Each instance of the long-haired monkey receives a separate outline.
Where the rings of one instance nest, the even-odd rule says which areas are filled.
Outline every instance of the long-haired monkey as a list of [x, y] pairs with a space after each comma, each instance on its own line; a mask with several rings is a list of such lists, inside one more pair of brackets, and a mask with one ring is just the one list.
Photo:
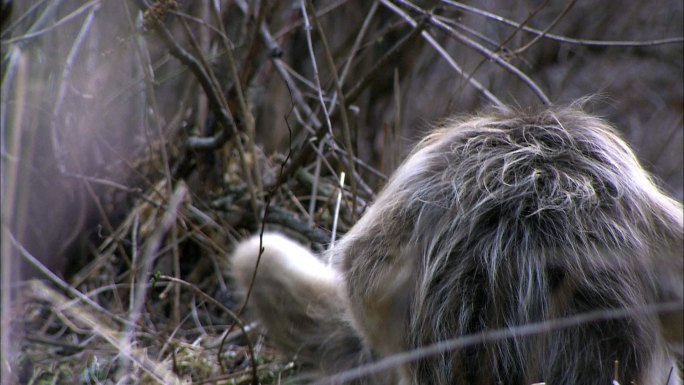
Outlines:
[[[358, 223], [329, 251], [332, 262], [330, 267], [297, 243], [277, 234], [264, 234], [260, 261], [249, 303], [277, 347], [293, 354], [323, 382], [331, 375], [404, 352], [416, 351], [442, 341], [603, 311], [623, 311], [622, 316], [601, 318], [524, 335], [516, 334], [455, 349], [445, 349], [355, 380], [354, 384], [421, 385], [527, 385], [540, 382], [556, 385], [612, 384], [664, 385], [681, 384], [682, 310], [676, 307], [668, 313], [642, 310], [650, 305], [683, 301], [683, 206], [658, 188], [627, 145], [608, 123], [573, 106], [532, 112], [501, 109], [449, 121], [422, 140], [401, 165]], [[243, 290], [250, 286], [259, 252], [259, 236], [240, 243], [231, 257], [232, 275]]]

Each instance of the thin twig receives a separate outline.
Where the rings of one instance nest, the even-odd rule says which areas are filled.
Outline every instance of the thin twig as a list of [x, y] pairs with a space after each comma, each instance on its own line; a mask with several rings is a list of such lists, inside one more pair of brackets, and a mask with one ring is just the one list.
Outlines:
[[[188, 191], [184, 184], [180, 184], [173, 193], [169, 199], [167, 208], [158, 226], [152, 234], [147, 240], [144, 248], [144, 252], [140, 255], [140, 262], [133, 267], [132, 276], [135, 276], [136, 284], [130, 289], [136, 292], [132, 297], [133, 303], [128, 313], [129, 317], [129, 325], [137, 325], [146, 302], [147, 292], [149, 287], [146, 283], [162, 242], [165, 236], [171, 229], [176, 227], [176, 221], [180, 208], [187, 196]], [[128, 345], [132, 343], [137, 326], [129, 326], [120, 338], [122, 344]]]
[[[371, 21], [375, 15], [379, 6], [379, 2], [374, 0], [367, 14], [357, 35], [354, 43], [350, 51], [349, 55], [341, 72], [339, 81], [340, 87], [344, 84], [356, 54], [358, 52], [362, 42], [371, 24]], [[330, 105], [331, 114], [333, 112], [336, 105], [336, 100], [338, 96], [337, 90], [333, 95]], [[342, 105], [349, 107], [350, 102], [346, 101]]]
[[25, 40], [34, 38], [50, 32], [71, 21], [91, 8], [90, 13], [100, 7], [101, 0], [91, 0], [91, 1], [81, 6], [61, 19], [44, 29], [29, 33], [2, 41], [2, 44], [13, 44]]
[[[173, 179], [170, 167], [170, 159], [167, 150], [168, 145], [163, 127], [162, 119], [160, 115], [154, 85], [154, 73], [152, 67], [152, 60], [149, 54], [149, 50], [144, 49], [144, 39], [136, 39], [137, 43], [135, 46], [145, 78], [146, 93], [152, 114], [152, 122], [155, 129], [161, 156], [162, 169], [165, 177], [166, 187], [166, 191], [170, 194], [173, 190]], [[180, 278], [180, 254], [178, 248], [178, 236], [176, 226], [172, 226], [171, 231], [172, 261], [174, 274]], [[180, 289], [175, 285], [174, 302], [172, 309], [172, 322], [177, 325], [180, 321]]]
[[194, 146], [201, 143], [188, 141], [188, 146], [194, 149], [214, 149], [223, 144], [227, 138], [226, 130], [230, 129], [235, 138], [235, 142], [246, 182], [250, 192], [250, 204], [255, 218], [260, 217], [256, 206], [257, 194], [249, 167], [246, 161], [245, 151], [239, 136], [237, 126], [216, 78], [206, 62], [184, 19], [180, 19], [188, 35], [192, 46], [199, 53], [199, 60], [183, 49], [176, 41], [165, 25], [157, 23], [156, 28], [173, 55], [190, 68], [199, 81], [208, 97], [210, 104], [222, 127], [219, 134], [203, 144], [208, 144], [210, 148]]
[[240, 330], [246, 341], [249, 354], [252, 361], [253, 372], [256, 379], [256, 369], [257, 361], [254, 347], [247, 334], [246, 326], [244, 324], [236, 314], [220, 302], [204, 292], [196, 286], [190, 283], [177, 278], [165, 275], [159, 275], [156, 279], [173, 283], [188, 288], [205, 300], [218, 308], [230, 317]]
[[253, 64], [253, 61], [259, 52], [261, 47], [258, 37], [262, 26], [269, 13], [273, 10], [273, 5], [269, 6], [269, 2], [267, 0], [263, 0], [259, 2], [250, 2], [250, 6], [259, 4], [257, 17], [253, 23], [249, 23], [253, 18], [249, 16], [245, 18], [245, 22], [250, 24], [248, 34], [247, 52], [242, 61], [242, 72], [239, 77], [239, 82], [241, 87], [245, 87], [248, 83], [248, 79], [252, 77], [258, 67], [257, 65]]
[[221, 102], [219, 95], [220, 91], [215, 90], [212, 82], [209, 76], [197, 59], [178, 44], [175, 39], [163, 24], [159, 24], [157, 30], [159, 35], [165, 43], [171, 54], [188, 67], [197, 79], [208, 98], [210, 105], [223, 129], [218, 132], [213, 138], [189, 138], [187, 143], [188, 147], [194, 150], [202, 151], [213, 150], [223, 145], [228, 139], [227, 130], [235, 125], [232, 115]]
[[[333, 221], [331, 234], [330, 249], [334, 248], [336, 236], [339, 213], [343, 193], [345, 178], [345, 174], [343, 171], [340, 176], [340, 181], [338, 193], [336, 199], [335, 209], [333, 215]], [[332, 254], [329, 254], [328, 265], [332, 264]]]
[[[513, 39], [522, 28], [524, 26], [528, 24], [542, 9], [546, 7], [550, 0], [546, 0], [534, 8], [532, 12], [529, 12], [527, 16], [519, 26], [513, 31], [502, 41], [498, 43], [492, 51], [497, 53], [503, 51], [508, 61], [514, 54], [505, 49], [507, 43]], [[476, 73], [483, 64], [489, 60], [485, 55], [480, 61], [474, 68], [471, 72], [471, 76]], [[456, 23], [449, 23], [445, 23], [449, 25], [453, 25]], [[445, 21], [445, 18], [440, 18], [440, 20]]]
[[399, 163], [400, 149], [398, 144], [402, 125], [403, 111], [402, 96], [398, 70], [395, 69], [394, 73], [393, 92], [394, 90], [395, 117], [393, 126], [391, 130], [392, 134], [386, 136], [391, 136], [390, 140], [392, 141], [391, 145], [386, 147], [390, 148], [390, 166], [384, 170], [385, 172], [394, 171]]
[[[266, 216], [269, 214], [270, 210], [269, 210], [273, 197], [280, 185], [275, 183], [271, 188], [265, 199], [263, 214], [259, 236], [259, 251], [256, 260], [253, 273], [250, 282], [244, 301], [237, 314], [240, 316], [245, 310], [254, 287], [260, 262], [264, 251], [263, 238], [265, 230]], [[287, 121], [288, 116], [283, 117], [289, 133], [289, 150], [286, 157], [282, 162], [280, 166], [280, 171], [281, 175], [278, 180], [281, 180], [282, 174], [292, 152], [292, 131]], [[253, 368], [252, 381], [253, 385], [258, 385], [258, 378], [256, 368], [254, 365]], [[233, 328], [235, 324], [234, 322], [230, 327], [222, 340], [218, 353], [220, 356], [225, 338]], [[291, 104], [290, 114], [294, 108], [294, 104]]]
[[55, 105], [53, 109], [53, 118], [51, 122], [51, 138], [57, 166], [59, 171], [63, 173], [67, 171], [64, 157], [65, 153], [60, 138], [60, 134], [57, 126], [57, 122], [62, 112], [62, 107], [74, 63], [80, 49], [92, 25], [95, 13], [99, 8], [99, 2], [91, 8], [82, 25], [80, 30], [73, 43], [65, 62], [60, 81], [60, 85], [57, 93]]
[[[301, 27], [303, 23], [303, 19], [299, 19], [283, 28], [274, 34], [274, 38], [279, 39], [285, 35]], [[316, 15], [319, 17], [324, 16], [331, 12], [335, 10], [349, 1], [350, 0], [339, 0], [331, 4], [327, 4], [319, 10], [317, 11]]]
[[[322, 160], [322, 156], [317, 156], [315, 163], [313, 180], [311, 189], [309, 205], [308, 212], [309, 216], [308, 219], [308, 223], [311, 228], [314, 224], [314, 219], [315, 215], [317, 198], [319, 181], [320, 181], [320, 172]], [[318, 153], [322, 152], [325, 142], [321, 141], [318, 146]]]
[[[379, 5], [379, 1], [374, 1], [363, 22], [361, 28], [350, 51], [344, 67], [341, 72], [339, 80], [335, 85], [339, 84], [331, 99], [329, 107], [331, 114], [334, 113], [338, 97], [341, 99], [341, 110], [346, 114], [346, 109], [350, 106], [351, 102], [346, 100], [342, 91], [338, 91], [344, 83], [356, 55], [376, 13]], [[321, 140], [318, 146], [317, 153], [314, 180], [309, 207], [309, 223], [313, 226], [313, 221], [317, 195], [317, 185], [319, 181], [321, 161], [323, 156], [322, 153], [325, 141]], [[352, 180], [354, 185], [352, 189], [354, 195], [356, 195], [356, 179]], [[353, 201], [352, 213], [356, 213], [356, 198]], [[316, 19], [324, 12], [320, 11], [318, 12], [312, 12]], [[353, 153], [347, 152], [347, 156], [356, 159]], [[333, 149], [335, 147], [333, 142]]]
[[300, 0], [300, 6], [304, 22], [304, 28], [307, 44], [307, 45], [312, 67], [314, 80], [316, 85], [316, 89], [320, 105], [323, 111], [324, 116], [327, 129], [330, 136], [334, 137], [330, 115], [324, 99], [318, 68], [316, 57], [313, 47], [311, 32], [312, 26], [310, 25], [304, 0]]
[[[256, 151], [255, 134], [255, 120], [246, 101], [243, 90], [243, 83], [239, 73], [234, 55], [232, 42], [228, 38], [225, 32], [218, 9], [216, 7], [216, 2], [212, 8], [221, 32], [220, 34], [224, 47], [230, 72], [233, 79], [235, 94], [237, 98], [239, 107], [240, 115], [245, 126], [248, 140], [248, 145], [253, 161], [254, 168], [253, 169], [259, 199], [263, 199], [263, 186], [261, 172]], [[259, 22], [255, 31], [261, 26], [261, 22]]]
[[550, 100], [537, 84], [523, 72], [505, 60], [497, 53], [492, 51], [457, 31], [447, 24], [436, 18], [432, 17], [432, 15], [421, 8], [406, 0], [396, 0], [396, 1], [413, 10], [424, 14], [430, 24], [441, 29], [469, 48], [490, 59], [495, 63], [523, 81], [542, 102], [547, 105], [551, 104]]
[[[0, 288], [0, 306], [3, 310], [0, 315], [0, 354], [5, 362], [11, 362], [11, 347], [10, 343], [12, 336], [11, 322], [13, 317], [10, 309], [14, 309], [14, 296], [11, 289], [11, 283], [17, 280], [16, 274], [19, 270], [11, 242], [14, 239], [10, 231], [16, 224], [16, 199], [20, 193], [17, 181], [19, 172], [19, 164], [15, 162], [0, 161], [0, 169], [2, 176], [0, 180], [0, 197], [2, 209], [0, 215], [0, 277], [2, 281]], [[10, 94], [11, 86], [15, 82], [13, 96], [16, 101], [13, 107], [11, 126], [5, 129], [4, 110], [3, 113], [1, 138], [10, 142], [1, 144], [3, 148], [8, 145], [7, 150], [13, 157], [21, 158], [22, 126], [26, 100], [26, 91], [28, 83], [28, 59], [19, 48], [15, 48], [10, 55], [6, 76], [2, 84], [3, 108]], [[4, 364], [0, 371], [0, 376], [7, 370]]]
[[[624, 47], [638, 47], [653, 46], [673, 44], [680, 44], [684, 43], [684, 37], [674, 37], [641, 41], [615, 40], [604, 40], [582, 39], [575, 38], [549, 33], [544, 36], [545, 38], [571, 44], [585, 45], [590, 46], [604, 46], [609, 47], [613, 46]], [[471, 13], [476, 14], [515, 28], [521, 27], [521, 23], [510, 20], [493, 13], [489, 12], [451, 0], [441, 0], [443, 3], [448, 4], [458, 9]], [[543, 34], [543, 31], [532, 27], [522, 26], [522, 30], [538, 35]]]
[[[46, 2], [48, 0], [38, 0], [33, 3], [21, 16], [15, 18], [13, 22], [4, 29], [0, 35], [0, 38], [3, 38], [12, 31], [20, 24], [26, 20], [29, 16]], [[53, 4], [58, 3], [58, 1], [52, 1], [49, 3]], [[7, 3], [4, 3], [3, 6], [7, 5]], [[2, 15], [3, 18], [8, 16]], [[34, 27], [36, 24], [34, 22]]]
[[[352, 216], [356, 215], [357, 178], [358, 176], [353, 159], [354, 155], [354, 148], [351, 141], [351, 132], [347, 110], [347, 104], [341, 86], [340, 79], [338, 75], [336, 66], [325, 34], [316, 16], [311, 0], [302, 0], [303, 14], [306, 19], [307, 16], [305, 10], [307, 7], [312, 16], [313, 22], [318, 32], [324, 51], [324, 57], [326, 60], [333, 78], [333, 83], [337, 95], [339, 95], [341, 105], [339, 110], [342, 121], [342, 128], [345, 147], [349, 161], [348, 160], [352, 194]], [[308, 24], [307, 20], [304, 25]]]
[[345, 96], [346, 102], [350, 104], [354, 102], [374, 79], [383, 71], [387, 68], [388, 64], [398, 58], [416, 37], [424, 32], [425, 23], [422, 20], [414, 25], [409, 22], [413, 27], [410, 32], [394, 44], [380, 59], [376, 61], [372, 68], [360, 79], [350, 89]]
[[576, 0], [570, 0], [566, 6], [548, 26], [543, 30], [541, 34], [536, 35], [533, 39], [521, 47], [517, 48], [512, 52], [516, 55], [519, 55], [528, 49], [532, 46], [538, 41], [542, 38], [547, 35], [550, 30], [557, 25], [557, 24], [570, 10], [576, 2]]
[[[291, 96], [294, 101], [297, 108], [301, 110], [308, 120], [310, 125], [317, 129], [322, 128], [322, 124], [318, 119], [316, 115], [306, 101], [304, 96], [297, 86], [297, 85], [287, 71], [283, 62], [280, 58], [282, 51], [278, 44], [265, 23], [263, 23], [260, 30], [262, 39], [270, 54], [271, 60], [277, 72], [288, 88]], [[248, 11], [247, 3], [243, 0], [236, 0], [236, 4], [246, 15]], [[295, 144], [300, 145], [305, 142], [306, 133], [302, 132], [294, 142]], [[290, 175], [291, 173], [286, 172], [285, 175]], [[299, 136], [303, 137], [300, 140]]]
[[503, 46], [498, 42], [473, 28], [467, 26], [457, 21], [444, 16], [434, 14], [433, 17], [439, 18], [439, 19], [453, 27], [473, 36], [487, 44], [492, 47], [494, 52], [495, 51], [501, 50], [505, 53], [509, 55], [510, 51], [507, 47]]
[[[471, 78], [469, 74], [463, 70], [449, 54], [434, 38], [428, 31], [421, 31], [421, 35], [447, 62], [462, 78], [467, 79], [468, 83], [481, 93], [491, 102], [495, 105], [501, 107], [506, 106], [493, 93], [483, 86], [480, 82], [473, 78]], [[418, 22], [408, 15], [408, 14], [388, 0], [380, 0], [385, 6], [397, 14], [413, 27], [417, 26]]]

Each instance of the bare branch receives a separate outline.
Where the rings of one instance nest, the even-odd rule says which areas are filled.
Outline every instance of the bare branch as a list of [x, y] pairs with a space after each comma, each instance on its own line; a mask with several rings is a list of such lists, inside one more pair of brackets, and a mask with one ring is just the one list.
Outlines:
[[531, 89], [544, 104], [551, 104], [549, 99], [537, 84], [524, 73], [517, 68], [506, 61], [498, 54], [490, 50], [452, 28], [447, 24], [427, 13], [421, 8], [406, 0], [397, 0], [398, 2], [411, 9], [425, 14], [429, 23], [443, 30], [460, 42], [484, 56], [488, 58], [520, 79]]
[[594, 46], [636, 47], [655, 46], [673, 44], [680, 44], [684, 43], [684, 37], [674, 37], [641, 41], [619, 40], [606, 40], [580, 39], [548, 33], [544, 34], [544, 31], [530, 27], [524, 26], [517, 22], [505, 18], [499, 15], [454, 1], [450, 0], [441, 0], [442, 2], [464, 11], [482, 16], [509, 26], [516, 28], [522, 27], [524, 31], [538, 35], [543, 35], [545, 38], [571, 44]]
[[[462, 78], [467, 79], [468, 83], [485, 96], [492, 103], [497, 106], [503, 107], [504, 103], [502, 102], [479, 82], [461, 68], [442, 46], [438, 43], [430, 33], [426, 31], [421, 31], [421, 35], [449, 64]], [[385, 6], [403, 18], [408, 23], [415, 28], [419, 23], [402, 10], [388, 0], [380, 0]]]
[[[347, 113], [347, 104], [341, 86], [340, 78], [337, 73], [337, 69], [324, 32], [315, 14], [311, 0], [302, 0], [302, 11], [305, 19], [307, 18], [306, 11], [307, 7], [312, 15], [312, 19], [318, 31], [324, 51], [324, 56], [330, 69], [333, 79], [333, 83], [337, 95], [339, 95], [341, 105], [339, 110], [342, 122], [344, 144], [346, 148], [347, 156], [351, 159], [347, 162], [349, 169], [353, 199], [352, 202], [352, 212], [356, 213], [357, 179], [358, 175], [353, 161], [354, 151], [351, 139], [351, 131], [349, 123], [349, 119]], [[324, 109], [327, 113], [324, 102], [322, 100]], [[305, 21], [306, 26], [309, 21]]]

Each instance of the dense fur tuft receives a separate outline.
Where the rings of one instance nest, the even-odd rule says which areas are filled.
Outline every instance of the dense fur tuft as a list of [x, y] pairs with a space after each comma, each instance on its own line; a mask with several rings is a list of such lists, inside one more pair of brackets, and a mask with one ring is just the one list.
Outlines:
[[[251, 303], [279, 346], [301, 355], [304, 362], [326, 374], [347, 369], [373, 356], [384, 357], [458, 336], [559, 318], [596, 310], [631, 308], [684, 298], [683, 275], [683, 206], [658, 189], [631, 151], [606, 122], [572, 107], [534, 112], [496, 111], [448, 122], [424, 139], [397, 171], [366, 214], [332, 250], [333, 268], [322, 265], [306, 250], [272, 234], [264, 238], [265, 247]], [[364, 380], [370, 384], [528, 384], [544, 381], [550, 384], [610, 384], [615, 359], [619, 361], [619, 378], [624, 383], [665, 384], [675, 361], [669, 342], [682, 344], [682, 312], [661, 317], [641, 313], [622, 319], [605, 320], [530, 337], [514, 338], [449, 352], [398, 368], [394, 374]], [[234, 273], [242, 287], [248, 286], [259, 248], [240, 246], [233, 258]], [[669, 384], [681, 383], [676, 368]]]

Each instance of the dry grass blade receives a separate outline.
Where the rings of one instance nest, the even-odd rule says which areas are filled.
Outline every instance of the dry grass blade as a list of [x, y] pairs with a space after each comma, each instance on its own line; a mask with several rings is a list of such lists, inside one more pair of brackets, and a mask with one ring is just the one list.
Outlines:
[[187, 381], [183, 381], [171, 372], [167, 364], [157, 362], [148, 357], [143, 350], [137, 348], [128, 340], [120, 337], [123, 333], [113, 329], [103, 320], [99, 319], [82, 306], [78, 304], [69, 303], [69, 299], [39, 281], [32, 281], [30, 284], [30, 290], [32, 295], [41, 300], [46, 301], [51, 304], [52, 308], [61, 313], [65, 316], [81, 324], [96, 335], [103, 339], [116, 348], [121, 355], [132, 362], [160, 384], [178, 385], [187, 384]]

